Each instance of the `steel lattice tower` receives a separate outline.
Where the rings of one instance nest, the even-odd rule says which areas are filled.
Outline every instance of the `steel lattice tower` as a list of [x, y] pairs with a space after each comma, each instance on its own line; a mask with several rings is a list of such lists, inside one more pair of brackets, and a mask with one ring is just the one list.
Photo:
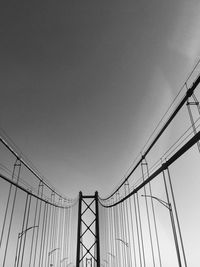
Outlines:
[[[82, 195], [82, 192], [79, 193], [79, 199], [78, 222], [77, 245], [77, 250], [76, 267], [83, 266], [83, 263], [86, 256], [90, 256], [90, 262], [93, 262], [95, 267], [100, 267], [100, 254], [99, 231], [99, 216], [98, 197], [98, 193], [96, 190], [95, 195]], [[85, 241], [86, 239], [86, 236], [89, 232], [92, 236], [92, 238], [89, 238], [89, 242], [88, 240], [86, 245]], [[86, 258], [86, 265], [87, 267], [88, 258]], [[88, 246], [89, 243], [89, 248]]]

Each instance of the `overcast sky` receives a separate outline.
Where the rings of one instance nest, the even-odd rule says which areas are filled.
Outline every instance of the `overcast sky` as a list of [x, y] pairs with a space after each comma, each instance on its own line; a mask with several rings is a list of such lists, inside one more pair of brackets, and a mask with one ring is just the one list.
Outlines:
[[197, 60], [199, 55], [200, 37], [199, 1], [170, 0], [134, 1], [103, 0], [99, 1], [45, 0], [23, 1], [3, 0], [0, 6], [0, 70], [1, 74], [0, 85], [0, 125], [41, 172], [64, 194], [74, 196], [81, 190], [86, 193], [93, 193], [96, 189], [103, 195], [109, 193], [122, 177], [138, 153], [160, 118], [171, 102]]

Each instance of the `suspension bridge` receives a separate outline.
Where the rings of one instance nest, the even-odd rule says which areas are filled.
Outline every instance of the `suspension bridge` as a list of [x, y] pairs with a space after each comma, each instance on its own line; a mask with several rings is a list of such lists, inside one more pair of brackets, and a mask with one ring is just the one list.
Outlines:
[[[166, 112], [131, 167], [121, 181], [108, 196], [101, 196], [97, 191], [92, 195], [85, 194], [80, 191], [77, 197], [71, 199], [62, 194], [45, 178], [39, 172], [8, 136], [5, 132], [1, 132], [1, 142], [0, 185], [1, 191], [0, 214], [0, 263], [2, 267], [11, 266], [17, 267], [28, 266], [46, 267], [53, 266], [62, 267], [70, 266], [74, 267], [95, 266], [125, 267], [166, 266], [193, 266], [188, 263], [188, 256], [181, 227], [183, 222], [179, 217], [179, 206], [176, 202], [176, 193], [173, 186], [174, 178], [173, 168], [178, 164], [178, 169], [185, 168], [178, 163], [187, 155], [198, 155], [200, 151], [200, 133], [199, 129], [200, 109], [198, 98], [200, 78], [197, 64]], [[160, 141], [171, 127], [176, 127], [177, 120], [184, 120], [184, 129], [179, 129], [178, 136], [173, 135], [171, 143], [162, 154], [154, 152], [160, 149]], [[184, 163], [192, 176], [194, 168], [188, 163]], [[164, 218], [166, 228], [163, 230], [160, 223], [160, 217]], [[187, 188], [188, 184], [183, 184], [180, 177], [180, 186]]]

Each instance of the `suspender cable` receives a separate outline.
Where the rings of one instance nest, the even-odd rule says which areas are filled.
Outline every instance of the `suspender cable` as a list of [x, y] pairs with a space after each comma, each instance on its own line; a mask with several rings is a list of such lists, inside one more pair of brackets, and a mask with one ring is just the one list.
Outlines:
[[[56, 243], [56, 234], [57, 226], [56, 222], [57, 214], [57, 209], [58, 208], [54, 207], [53, 217], [52, 232], [52, 250], [56, 248], [57, 248]], [[54, 252], [56, 253], [51, 253], [51, 256], [53, 264], [55, 265], [56, 255], [58, 253]], [[55, 196], [54, 194], [54, 198], [55, 200]]]
[[112, 240], [113, 242], [112, 237], [112, 230], [111, 230], [112, 228], [110, 215], [111, 209], [108, 209], [108, 221], [109, 237], [109, 250], [107, 252], [108, 259], [110, 262], [110, 266], [114, 265], [113, 264], [113, 260], [111, 256], [110, 258], [110, 252], [112, 255]]
[[141, 220], [140, 211], [140, 207], [139, 202], [138, 193], [136, 193], [136, 198], [137, 196], [136, 200], [137, 204], [138, 218], [139, 223], [140, 235], [142, 247], [143, 261], [144, 267], [146, 267], [145, 254], [144, 249], [143, 234]]
[[[40, 226], [39, 228], [40, 224], [41, 211], [42, 207], [42, 201], [40, 200], [39, 210], [37, 224], [38, 226], [36, 230], [36, 234], [35, 247], [34, 252], [33, 263], [33, 267], [35, 267], [36, 256], [37, 250], [38, 241]], [[43, 184], [40, 182], [39, 186], [41, 198], [43, 197]], [[34, 224], [35, 226], [35, 221]], [[35, 228], [34, 229], [35, 231]]]
[[119, 219], [118, 212], [118, 208], [116, 205], [114, 208], [114, 215], [115, 231], [115, 239], [117, 250], [117, 255], [116, 255], [119, 260], [116, 262], [119, 262], [119, 266], [121, 267], [122, 266], [121, 257], [121, 250], [119, 246], [119, 242], [116, 241], [116, 239], [119, 235]]
[[152, 193], [151, 182], [149, 182], [149, 190], [151, 198], [150, 200], [151, 202], [152, 211], [153, 215], [154, 227], [155, 229], [156, 241], [158, 253], [158, 255], [160, 267], [162, 267], [162, 264], [161, 255], [159, 242], [158, 233], [156, 218], [154, 205], [152, 197]]
[[134, 203], [135, 217], [136, 225], [137, 233], [137, 237], [138, 243], [139, 253], [140, 267], [142, 267], [142, 247], [141, 249], [142, 245], [142, 239], [140, 244], [140, 231], [139, 224], [139, 220], [137, 212], [137, 207], [136, 200], [137, 202], [136, 195], [135, 193], [132, 197], [133, 197]]
[[111, 229], [111, 255], [110, 255], [112, 259], [112, 267], [117, 266], [114, 264], [116, 264], [115, 260], [116, 256], [116, 250], [114, 236], [114, 231], [113, 226], [114, 228], [113, 221], [113, 208], [111, 208], [110, 211]]
[[[47, 237], [46, 244], [45, 259], [45, 266], [47, 266], [48, 259], [49, 257], [48, 258], [48, 253], [50, 250], [50, 240], [51, 230], [50, 225], [51, 227], [51, 222], [52, 210], [53, 206], [50, 206], [49, 209], [49, 213], [47, 223]], [[52, 194], [51, 196], [51, 201], [52, 199]]]
[[[124, 221], [123, 215], [122, 204], [121, 202], [119, 206], [118, 204], [119, 208], [119, 211], [120, 225], [121, 238], [119, 237], [122, 241], [123, 239], [123, 242], [126, 242], [125, 237], [125, 232], [124, 223], [123, 219]], [[127, 262], [126, 255], [125, 247], [122, 242], [121, 244], [120, 242], [120, 247], [122, 248], [123, 254], [122, 253], [123, 257], [124, 267], [127, 266]], [[120, 197], [120, 195], [117, 196]]]
[[[14, 211], [15, 207], [17, 192], [18, 189], [17, 186], [15, 188], [13, 201], [12, 204], [11, 216], [10, 219], [8, 231], [6, 242], [6, 245], [4, 254], [3, 263], [2, 267], [5, 267], [6, 260], [7, 254], [8, 245], [9, 241], [11, 228], [12, 224]], [[18, 166], [17, 177], [17, 184], [19, 181], [21, 169], [21, 163], [17, 158], [15, 165], [16, 168], [13, 169], [15, 170]], [[14, 173], [14, 175], [13, 178], [15, 175]]]
[[[116, 266], [119, 267], [120, 261], [120, 257], [118, 247], [118, 243], [116, 243], [117, 232], [116, 219], [116, 207], [114, 207], [112, 208], [112, 212], [113, 228], [113, 241], [115, 248], [115, 258]], [[112, 196], [111, 200], [113, 204], [114, 201], [114, 198]]]
[[70, 218], [70, 209], [66, 211], [68, 212], [66, 214], [67, 218], [66, 231], [67, 234], [66, 237], [66, 255], [68, 258], [69, 260], [69, 234], [70, 220], [69, 222]]
[[[124, 245], [126, 260], [127, 258], [127, 266], [130, 266], [130, 260], [128, 252], [129, 251], [130, 243], [130, 236], [128, 236], [128, 228], [126, 220], [127, 220], [126, 208], [125, 203], [126, 205], [126, 201], [122, 203], [121, 202], [122, 210], [122, 218], [124, 222], [124, 235], [125, 239], [124, 240], [126, 243], [126, 245], [122, 244]], [[125, 187], [124, 188], [126, 191]], [[128, 241], [129, 238], [129, 243]]]
[[[129, 206], [130, 222], [131, 228], [130, 226], [131, 231], [131, 235], [133, 242], [133, 247], [134, 257], [134, 261], [135, 267], [137, 267], [136, 252], [136, 246], [135, 239], [134, 230], [133, 221], [133, 217], [132, 210], [133, 210], [132, 206], [131, 197], [129, 199], [129, 203], [128, 207]], [[128, 183], [127, 181], [128, 191], [128, 195], [130, 192], [129, 181]]]
[[[158, 251], [158, 255], [160, 267], [162, 267], [161, 255], [160, 250], [159, 240], [158, 235], [157, 224], [156, 220], [155, 211], [154, 205], [152, 197], [152, 191], [151, 182], [148, 183], [149, 187], [149, 191], [151, 198], [150, 197], [152, 211], [153, 217], [154, 226], [156, 238], [157, 249]], [[145, 157], [146, 166], [145, 164], [146, 168], [147, 178], [149, 178], [149, 171], [148, 164]]]
[[63, 242], [63, 258], [67, 258], [66, 259], [68, 258], [67, 251], [67, 247], [66, 249], [67, 245], [67, 214], [68, 210], [66, 208], [64, 211], [64, 227]]
[[[49, 253], [52, 251], [53, 247], [52, 240], [53, 242], [53, 226], [54, 212], [54, 208], [56, 207], [52, 206], [51, 210], [51, 214], [49, 228], [49, 245], [47, 253], [47, 263], [48, 261], [47, 265], [48, 267], [51, 263], [52, 255], [52, 253]], [[52, 201], [54, 204], [54, 193], [52, 193]]]
[[117, 267], [116, 260], [116, 246], [115, 246], [116, 244], [114, 238], [114, 231], [113, 216], [113, 208], [110, 209], [111, 223], [111, 238], [112, 242], [111, 255], [110, 255], [112, 258], [112, 267], [116, 266]]
[[172, 199], [174, 207], [176, 219], [179, 233], [179, 235], [181, 243], [182, 250], [185, 266], [186, 267], [187, 267], [187, 263], [184, 247], [183, 240], [181, 232], [180, 224], [179, 221], [178, 214], [176, 206], [175, 198], [174, 194], [173, 189], [171, 178], [169, 170], [169, 168], [167, 168], [167, 171], [169, 183], [172, 197]]
[[[35, 236], [35, 228], [33, 228], [31, 243], [30, 254], [29, 263], [29, 267], [31, 266], [32, 257], [33, 247], [34, 240]], [[38, 209], [38, 201], [39, 201], [37, 197], [36, 202], [35, 209], [34, 220], [33, 225], [36, 226], [36, 220]], [[39, 196], [40, 186], [40, 182], [39, 180], [38, 189], [37, 195]]]
[[[132, 267], [132, 255], [131, 251], [132, 243], [130, 227], [130, 219], [128, 205], [129, 204], [128, 201], [129, 200], [125, 201], [125, 205], [126, 217], [125, 216], [126, 220], [127, 230], [128, 241], [129, 245], [127, 249], [128, 250], [127, 254], [129, 258], [129, 263], [131, 267]], [[127, 185], [128, 185], [126, 182], [125, 187], [125, 196], [127, 192]], [[135, 258], [135, 253], [134, 256]]]
[[174, 221], [173, 212], [171, 206], [170, 200], [169, 199], [169, 195], [168, 191], [167, 186], [165, 175], [165, 173], [163, 170], [163, 176], [165, 188], [166, 193], [167, 201], [169, 208], [169, 210], [171, 222], [173, 234], [175, 245], [177, 255], [177, 259], [178, 261], [179, 267], [182, 267], [181, 259], [180, 254], [178, 242], [176, 231], [176, 229]]
[[[19, 235], [18, 233], [17, 239], [18, 237], [18, 241], [19, 243], [19, 238], [20, 240], [20, 242], [19, 249], [16, 249], [16, 251], [15, 262], [14, 267], [18, 267], [20, 256], [21, 252], [22, 238], [20, 238], [20, 233]], [[24, 212], [22, 225], [21, 232], [22, 233], [24, 232], [25, 222], [26, 214], [27, 210], [28, 198], [28, 194], [26, 194], [26, 198]]]
[[47, 253], [48, 249], [48, 239], [49, 221], [51, 209], [51, 205], [47, 204], [47, 211], [45, 225], [44, 240], [44, 245], [43, 245], [44, 247], [42, 257], [42, 265], [44, 261], [45, 265], [46, 263], [47, 255], [48, 251]]
[[[154, 251], [152, 237], [151, 229], [150, 218], [149, 209], [146, 194], [147, 196], [146, 187], [146, 186], [143, 187], [144, 191], [145, 203], [147, 215], [147, 219], [149, 232], [149, 236], [150, 240], [151, 250], [153, 265], [155, 267], [155, 262]], [[148, 164], [147, 163], [143, 161], [142, 161], [141, 165], [142, 173], [142, 178], [143, 182], [145, 181], [144, 172], [144, 165]]]
[[[4, 217], [2, 228], [0, 240], [0, 249], [1, 247], [3, 238], [5, 226], [6, 221], [7, 217], [8, 209], [10, 201], [11, 194], [12, 190], [12, 186], [14, 185], [10, 184], [9, 189], [7, 201], [5, 212]], [[14, 179], [16, 167], [18, 166], [18, 161], [19, 161], [17, 157], [16, 160], [14, 164], [12, 175], [12, 180]]]
[[70, 207], [69, 216], [69, 228], [68, 232], [69, 230], [68, 243], [68, 254], [70, 258], [70, 263], [72, 259], [71, 258], [71, 245], [70, 247], [71, 241], [71, 214], [72, 216], [71, 212], [72, 214], [72, 210]]
[[[40, 200], [39, 210], [38, 219], [37, 223], [38, 227], [36, 230], [36, 238], [35, 245], [34, 256], [33, 267], [35, 267], [36, 258], [37, 252], [38, 240], [39, 236], [39, 232], [40, 228], [39, 229], [41, 215], [42, 205], [42, 201]], [[41, 199], [43, 196], [43, 183], [40, 182], [40, 186], [39, 184], [41, 193]]]
[[[113, 235], [112, 233], [113, 237], [113, 241], [114, 251], [114, 256], [113, 254], [114, 258], [114, 263], [115, 261], [114, 267], [116, 263], [116, 267], [118, 267], [119, 263], [117, 259], [117, 245], [115, 241], [116, 236], [115, 221], [114, 212], [114, 208], [115, 207], [111, 208], [112, 214], [111, 212], [112, 218], [112, 219]], [[111, 201], [113, 202], [114, 199], [112, 197]]]
[[[62, 210], [58, 209], [58, 230], [57, 239], [57, 243], [58, 244], [55, 246], [60, 248], [60, 252], [57, 257], [57, 263], [56, 263], [58, 267], [60, 264], [60, 262], [62, 258], [61, 259], [62, 254], [60, 253], [62, 253], [61, 249], [62, 249], [61, 239], [62, 229], [61, 231], [62, 227], [62, 222], [61, 211]], [[62, 204], [62, 200], [60, 197], [59, 200], [60, 204]]]
[[104, 222], [105, 234], [105, 247], [104, 260], [108, 261], [107, 260], [106, 258], [107, 256], [108, 247], [108, 243], [107, 236], [108, 238], [107, 227], [107, 218], [106, 214], [107, 210], [105, 208], [104, 210], [104, 216], [105, 216], [104, 220], [105, 224]]
[[61, 235], [61, 262], [60, 260], [61, 264], [63, 259], [65, 260], [64, 251], [64, 241], [65, 231], [64, 233], [65, 225], [65, 210], [61, 210], [62, 218], [61, 226], [62, 230]]
[[45, 231], [45, 226], [47, 211], [47, 205], [45, 202], [44, 207], [43, 218], [42, 229], [41, 236], [39, 253], [39, 257], [38, 266], [41, 267], [43, 263], [43, 261], [41, 261], [41, 255], [43, 255], [44, 251], [44, 242], [45, 234], [44, 229]]
[[26, 242], [27, 233], [26, 229], [28, 229], [28, 225], [30, 212], [31, 204], [31, 195], [29, 195], [29, 201], [27, 213], [26, 224], [25, 228], [24, 239], [22, 253], [21, 263], [21, 267], [23, 266], [24, 254]]
[[107, 215], [108, 219], [108, 238], [109, 244], [108, 248], [109, 246], [107, 253], [106, 253], [108, 260], [109, 263], [110, 261], [110, 266], [112, 266], [112, 260], [109, 255], [110, 251], [112, 250], [111, 247], [111, 241], [112, 243], [111, 238], [111, 232], [110, 227], [111, 229], [110, 214], [110, 209], [108, 209], [108, 217]]
[[12, 188], [12, 186], [14, 185], [10, 184], [9, 189], [7, 202], [4, 216], [2, 228], [0, 240], [0, 249], [1, 247], [3, 238], [5, 227], [5, 225], [7, 217], [8, 209], [10, 201], [11, 194]]

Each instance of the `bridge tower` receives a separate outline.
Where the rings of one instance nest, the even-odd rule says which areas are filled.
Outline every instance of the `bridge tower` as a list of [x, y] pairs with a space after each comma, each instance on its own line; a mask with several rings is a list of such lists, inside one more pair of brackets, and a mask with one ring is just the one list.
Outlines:
[[[76, 267], [85, 267], [89, 266], [100, 267], [100, 253], [99, 230], [99, 218], [98, 195], [97, 190], [94, 195], [83, 195], [82, 192], [79, 192], [79, 198], [78, 221], [77, 245]], [[90, 265], [88, 265], [88, 255], [90, 258]]]

